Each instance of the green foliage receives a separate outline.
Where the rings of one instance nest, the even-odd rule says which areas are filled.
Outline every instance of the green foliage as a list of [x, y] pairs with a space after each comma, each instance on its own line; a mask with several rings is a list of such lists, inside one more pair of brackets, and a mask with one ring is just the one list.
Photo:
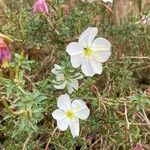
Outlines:
[[[82, 150], [91, 149], [99, 150], [100, 149], [131, 149], [137, 143], [143, 143], [145, 150], [149, 146], [150, 138], [148, 137], [149, 131], [149, 109], [150, 105], [149, 96], [145, 91], [150, 85], [149, 79], [141, 88], [138, 78], [134, 75], [139, 73], [143, 79], [150, 73], [149, 68], [150, 59], [148, 26], [143, 26], [137, 23], [138, 18], [133, 18], [126, 23], [120, 25], [111, 22], [108, 10], [102, 5], [98, 3], [86, 4], [79, 2], [72, 9], [69, 2], [59, 0], [49, 3], [50, 14], [48, 16], [40, 14], [33, 15], [32, 8], [33, 1], [18, 2], [11, 0], [11, 2], [6, 2], [6, 7], [3, 11], [5, 19], [4, 23], [1, 27], [0, 31], [12, 37], [14, 41], [10, 46], [12, 49], [12, 60], [8, 69], [0, 69], [0, 148], [8, 150], [17, 150], [24, 149], [31, 150], [35, 149], [40, 150], [44, 150], [48, 144], [49, 149], [61, 149], [71, 150], [79, 148]], [[91, 114], [88, 120], [80, 122], [80, 137], [73, 139], [70, 131], [60, 132], [56, 127], [56, 123], [52, 118], [51, 114], [56, 108], [56, 101], [58, 96], [67, 92], [67, 90], [57, 90], [54, 88], [53, 81], [56, 77], [50, 72], [55, 63], [61, 65], [66, 76], [73, 77], [75, 73], [80, 72], [80, 69], [75, 69], [71, 66], [69, 57], [65, 50], [67, 44], [71, 41], [76, 41], [81, 32], [89, 26], [97, 26], [99, 30], [99, 35], [105, 37], [112, 42], [112, 55], [108, 62], [104, 64], [103, 73], [100, 75], [96, 75], [92, 78], [85, 77], [80, 82], [79, 90], [72, 93], [70, 98], [79, 98], [84, 100], [90, 109]], [[68, 14], [63, 13], [62, 4], [69, 5]], [[149, 72], [143, 76], [140, 73], [141, 70]]]

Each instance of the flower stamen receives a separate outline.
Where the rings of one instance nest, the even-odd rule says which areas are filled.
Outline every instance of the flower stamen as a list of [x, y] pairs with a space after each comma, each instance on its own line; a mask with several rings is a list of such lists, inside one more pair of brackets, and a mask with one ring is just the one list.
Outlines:
[[84, 48], [83, 52], [85, 56], [89, 57], [90, 56], [93, 54], [93, 50], [91, 48], [87, 47], [85, 48]]
[[66, 115], [68, 119], [72, 119], [74, 117], [74, 113], [72, 111], [68, 111], [67, 110]]
[[4, 60], [1, 66], [2, 68], [6, 68], [9, 67], [9, 64], [7, 60]]

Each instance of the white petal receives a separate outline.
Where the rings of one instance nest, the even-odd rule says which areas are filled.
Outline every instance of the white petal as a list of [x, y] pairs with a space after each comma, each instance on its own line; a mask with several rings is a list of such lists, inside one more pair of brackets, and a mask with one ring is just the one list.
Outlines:
[[57, 105], [59, 109], [66, 111], [71, 109], [71, 102], [70, 98], [68, 94], [66, 94], [59, 96], [59, 97], [57, 101]]
[[81, 64], [83, 60], [83, 55], [82, 54], [79, 54], [71, 56], [71, 63], [74, 68], [78, 68]]
[[114, 1], [112, 0], [102, 0], [103, 2], [107, 2], [112, 3]]
[[64, 89], [66, 87], [67, 83], [67, 81], [63, 81], [63, 83], [61, 84], [56, 84], [53, 86], [57, 89]]
[[55, 64], [54, 63], [54, 67], [51, 71], [52, 73], [57, 75], [62, 69], [59, 65]]
[[64, 73], [62, 72], [61, 72], [56, 75], [56, 79], [59, 83], [59, 81], [64, 81], [65, 79]]
[[92, 67], [95, 73], [97, 74], [101, 74], [102, 72], [102, 68], [103, 70], [102, 65], [102, 64], [96, 60], [94, 59], [92, 59], [91, 62]]
[[59, 109], [56, 109], [52, 114], [53, 118], [57, 120], [59, 120], [65, 118], [66, 118], [65, 112]]
[[104, 51], [102, 50], [98, 51], [97, 50], [94, 54], [95, 59], [100, 62], [104, 62], [107, 61], [111, 54], [111, 51], [107, 50]]
[[79, 44], [84, 46], [85, 47], [90, 46], [98, 32], [98, 29], [95, 27], [89, 27], [80, 35], [79, 40]]
[[97, 0], [88, 0], [89, 3], [91, 3]]
[[75, 79], [83, 79], [83, 75], [80, 73], [76, 73], [75, 75]]
[[68, 81], [67, 88], [68, 88], [68, 92], [71, 93], [75, 90], [78, 90], [78, 81], [75, 79], [70, 79], [72, 80]]
[[74, 100], [72, 103], [72, 108], [75, 114], [75, 116], [83, 120], [87, 119], [89, 117], [90, 111], [85, 102], [81, 100]]
[[67, 129], [69, 125], [69, 123], [67, 119], [66, 118], [62, 118], [64, 119], [57, 120], [57, 125], [60, 130], [63, 131], [67, 130]]
[[79, 119], [75, 117], [70, 121], [70, 122], [69, 126], [72, 134], [74, 138], [75, 137], [79, 136]]
[[81, 54], [83, 50], [83, 47], [80, 45], [78, 44], [80, 43], [74, 42], [70, 43], [66, 48], [66, 52], [70, 55], [73, 56], [71, 55]]
[[82, 71], [85, 75], [85, 76], [89, 76], [92, 77], [95, 73], [89, 59], [87, 58], [85, 58], [82, 63], [81, 67]]
[[92, 46], [93, 50], [100, 51], [110, 50], [111, 48], [111, 44], [107, 39], [99, 37], [100, 38], [97, 38], [93, 41]]

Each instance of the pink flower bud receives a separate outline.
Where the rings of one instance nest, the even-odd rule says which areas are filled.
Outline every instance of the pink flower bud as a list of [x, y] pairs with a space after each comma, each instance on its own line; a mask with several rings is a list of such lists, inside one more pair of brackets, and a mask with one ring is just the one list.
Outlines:
[[142, 144], [137, 143], [135, 147], [134, 146], [133, 150], [144, 150]]
[[5, 68], [9, 66], [8, 62], [9, 62], [11, 58], [11, 54], [8, 48], [3, 39], [3, 38], [0, 37], [0, 59], [1, 67]]
[[38, 12], [46, 14], [48, 13], [48, 7], [45, 0], [36, 0], [36, 2], [34, 4], [33, 12], [36, 13]]
[[146, 89], [146, 93], [149, 97], [150, 96], [150, 87]]

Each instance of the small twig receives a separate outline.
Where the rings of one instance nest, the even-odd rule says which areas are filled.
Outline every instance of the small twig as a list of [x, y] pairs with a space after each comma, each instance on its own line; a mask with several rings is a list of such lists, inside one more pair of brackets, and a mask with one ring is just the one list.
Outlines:
[[51, 141], [51, 138], [55, 133], [58, 128], [56, 127], [52, 133], [49, 139], [45, 148], [45, 150], [48, 150], [49, 145]]
[[101, 136], [100, 149], [102, 150], [103, 149], [103, 145], [104, 145], [102, 136]]
[[90, 148], [88, 149], [90, 149], [101, 140], [101, 138], [97, 140], [90, 146]]
[[144, 57], [140, 56], [142, 57], [132, 56], [128, 56], [130, 57], [121, 57], [121, 59], [149, 59], [150, 61], [150, 57]]
[[144, 109], [142, 109], [144, 116], [144, 118], [148, 125], [150, 126], [150, 122], [146, 114]]
[[12, 39], [8, 36], [1, 33], [0, 32], [0, 37], [1, 37], [10, 41], [13, 42], [13, 39]]
[[49, 19], [46, 15], [42, 15], [47, 19], [47, 21], [51, 27], [56, 33], [59, 37], [60, 34], [53, 25]]
[[67, 149], [61, 145], [53, 142], [51, 142], [51, 143], [56, 145], [60, 147], [61, 149], [62, 150], [69, 150]]
[[103, 6], [106, 8], [106, 9], [114, 15], [114, 12], [106, 5], [102, 3], [99, 4]]
[[23, 145], [23, 149], [21, 150], [27, 150], [27, 147], [26, 149], [27, 144], [29, 141], [32, 135], [33, 134], [29, 134], [27, 138], [26, 139], [26, 140]]
[[127, 125], [127, 129], [129, 129], [129, 123], [127, 114], [127, 110], [126, 103], [124, 104], [125, 108], [125, 117]]
[[133, 125], [144, 126], [150, 126], [149, 124], [145, 123], [130, 123], [128, 124]]
[[36, 90], [36, 85], [35, 87], [34, 82], [33, 84], [30, 78], [28, 76], [24, 75], [25, 78], [30, 82], [31, 86], [35, 88]]

